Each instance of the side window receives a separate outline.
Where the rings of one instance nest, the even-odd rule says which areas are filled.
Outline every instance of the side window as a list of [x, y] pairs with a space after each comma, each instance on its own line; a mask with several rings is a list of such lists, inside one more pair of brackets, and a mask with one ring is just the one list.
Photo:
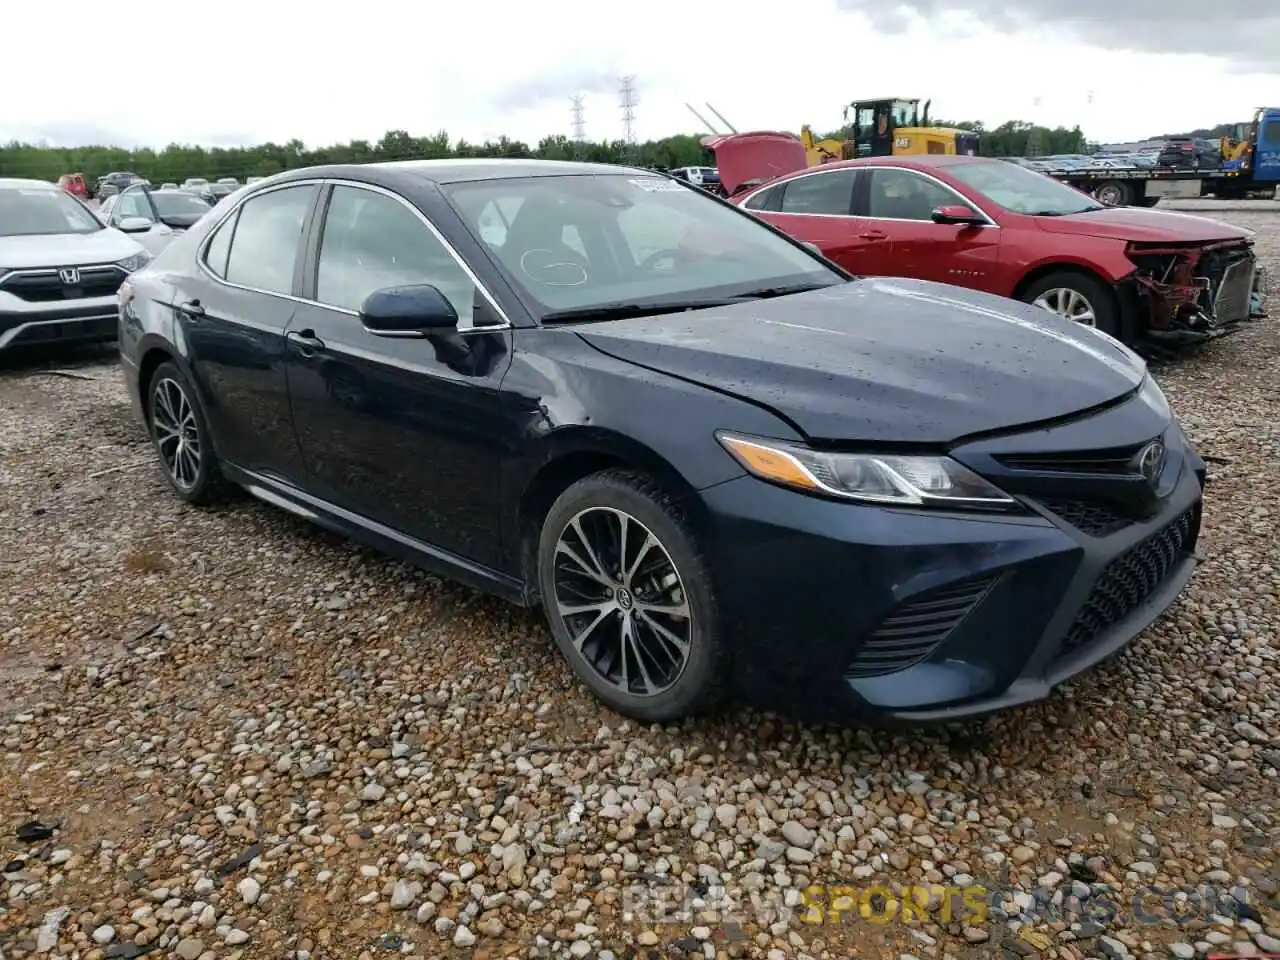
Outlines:
[[776, 211], [780, 210], [784, 185], [760, 191], [742, 204], [743, 208], [751, 210]]
[[292, 292], [294, 274], [303, 226], [317, 189], [313, 184], [277, 190], [252, 198], [242, 205], [237, 216], [237, 224], [227, 260], [225, 279], [232, 283], [271, 293], [288, 294]]
[[699, 224], [699, 219], [658, 204], [651, 203], [635, 205], [622, 211], [617, 218], [617, 224], [636, 263], [641, 263], [660, 250], [668, 250], [680, 247], [682, 239], [691, 228]]
[[585, 258], [589, 257], [577, 226], [569, 224], [563, 227], [561, 240], [564, 245], [578, 253]]
[[933, 208], [946, 205], [969, 205], [955, 192], [934, 181], [907, 170], [877, 169], [872, 172], [869, 192], [867, 216], [874, 218], [923, 221], [930, 221]]
[[478, 217], [477, 222], [481, 235], [481, 239], [488, 245], [496, 248], [504, 244], [509, 226], [523, 202], [523, 198], [500, 198], [487, 202]]
[[205, 256], [205, 262], [209, 269], [219, 277], [226, 279], [227, 262], [235, 226], [239, 213], [237, 212], [227, 219], [217, 228], [206, 249]]
[[841, 169], [825, 173], [813, 174], [790, 181], [783, 185], [785, 189], [781, 199], [780, 212], [799, 214], [848, 215], [850, 211], [855, 173], [853, 169]]
[[476, 302], [476, 286], [448, 249], [405, 203], [380, 193], [355, 187], [336, 186], [328, 207], [319, 253], [316, 298], [323, 303], [355, 311], [371, 293], [381, 288], [412, 283], [428, 283], [437, 287], [463, 319], [471, 316]]
[[148, 220], [154, 220], [153, 213], [147, 200], [142, 191], [134, 190], [120, 194], [113, 210], [113, 216], [118, 221], [128, 218], [144, 218]]

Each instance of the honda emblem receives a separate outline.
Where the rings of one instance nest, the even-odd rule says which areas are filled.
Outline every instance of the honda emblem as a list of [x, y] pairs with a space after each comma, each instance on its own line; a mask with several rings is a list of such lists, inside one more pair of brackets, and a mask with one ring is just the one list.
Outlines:
[[80, 283], [80, 274], [78, 269], [74, 268], [63, 268], [59, 270], [59, 276], [62, 282], [67, 285], [74, 285]]

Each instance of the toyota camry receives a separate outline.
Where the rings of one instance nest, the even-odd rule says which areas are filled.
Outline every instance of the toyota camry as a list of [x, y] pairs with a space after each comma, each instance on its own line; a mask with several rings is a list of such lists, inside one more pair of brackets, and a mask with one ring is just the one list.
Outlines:
[[703, 191], [647, 171], [592, 164], [469, 159], [291, 170], [242, 189], [183, 234], [119, 291], [123, 374], [174, 493], [201, 505], [237, 486], [273, 505], [514, 602], [544, 608], [555, 642], [579, 680], [611, 708], [642, 721], [665, 721], [707, 709], [731, 691], [784, 709], [846, 721], [876, 715], [916, 721], [960, 718], [1034, 700], [1124, 647], [1174, 601], [1194, 571], [1205, 469], [1140, 358], [1109, 336], [1029, 305], [921, 279], [856, 279], [799, 242]]

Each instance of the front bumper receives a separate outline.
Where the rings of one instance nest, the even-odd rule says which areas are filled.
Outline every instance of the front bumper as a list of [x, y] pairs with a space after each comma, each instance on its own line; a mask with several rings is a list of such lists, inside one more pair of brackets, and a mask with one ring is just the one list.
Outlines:
[[811, 719], [845, 722], [874, 717], [921, 722], [957, 720], [1043, 699], [1056, 686], [1118, 652], [1172, 604], [1193, 573], [1200, 520], [1203, 464], [1191, 449], [1179, 446], [1171, 485], [1154, 516], [1094, 536], [1053, 515], [1013, 518], [940, 515], [817, 500], [742, 476], [702, 492], [710, 516], [717, 595], [738, 691], [754, 701]]
[[118, 330], [118, 314], [117, 301], [115, 295], [31, 302], [0, 290], [0, 349], [55, 344], [109, 342], [116, 339]]

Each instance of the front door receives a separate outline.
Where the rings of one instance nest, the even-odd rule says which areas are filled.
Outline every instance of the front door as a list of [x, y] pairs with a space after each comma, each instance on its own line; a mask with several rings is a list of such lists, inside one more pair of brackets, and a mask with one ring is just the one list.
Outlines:
[[973, 205], [950, 187], [917, 171], [900, 168], [876, 168], [866, 171], [855, 199], [854, 209], [863, 215], [870, 229], [887, 235], [888, 241], [879, 248], [883, 255], [876, 264], [875, 274], [921, 279], [986, 290], [991, 289], [997, 280], [1000, 227], [993, 225], [977, 226], [934, 223], [931, 212], [939, 206], [958, 205], [973, 209]]
[[298, 304], [293, 296], [304, 227], [319, 188], [312, 183], [270, 190], [248, 199], [216, 229], [200, 253], [205, 269], [180, 279], [172, 291], [177, 343], [186, 343], [190, 368], [197, 381], [219, 456], [236, 466], [296, 483], [302, 479], [299, 451], [293, 429], [284, 366], [285, 331]]
[[500, 564], [500, 467], [511, 438], [500, 386], [511, 360], [511, 330], [432, 333], [428, 339], [381, 337], [366, 330], [357, 315], [362, 303], [375, 289], [425, 282], [437, 286], [462, 318], [494, 316], [491, 305], [456, 257], [409, 201], [383, 191], [350, 185], [335, 185], [328, 201], [311, 288], [289, 324], [288, 381], [298, 438], [313, 491], [342, 508], [459, 557], [496, 569]]
[[854, 190], [858, 173], [853, 167], [841, 168], [803, 175], [768, 188], [747, 200], [743, 207], [794, 238], [817, 246], [826, 257], [855, 274], [875, 274], [881, 247], [888, 249], [888, 233], [851, 214]]

